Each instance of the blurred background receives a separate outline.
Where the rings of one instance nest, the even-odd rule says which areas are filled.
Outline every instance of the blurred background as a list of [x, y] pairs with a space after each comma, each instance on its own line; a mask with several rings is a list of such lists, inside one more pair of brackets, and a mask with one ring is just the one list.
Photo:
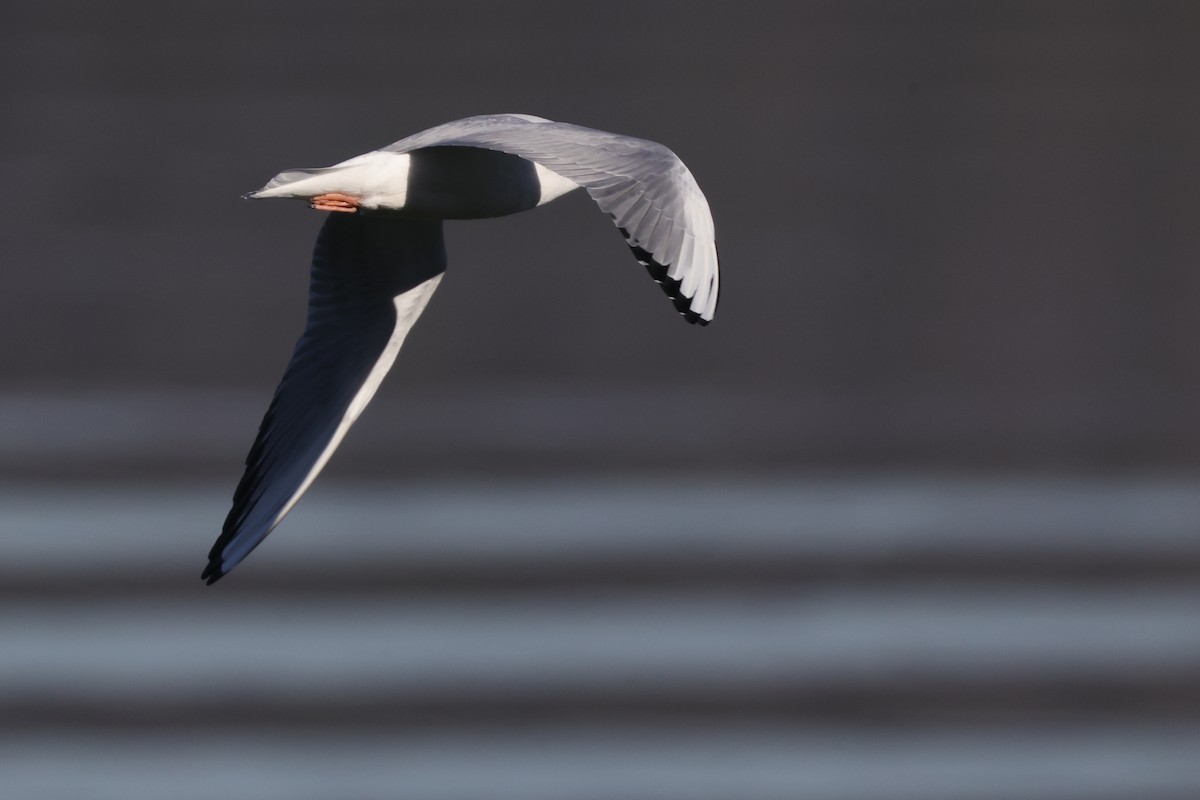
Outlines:
[[[1199, 7], [1189, 2], [445, 2], [209, 2], [52, 2], [6, 6], [0, 33], [0, 162], [5, 178], [0, 360], [0, 791], [13, 798], [663, 799], [1182, 800], [1200, 796], [1200, 307]], [[198, 580], [262, 414], [303, 323], [309, 252], [322, 219], [298, 203], [239, 200], [284, 167], [327, 165], [452, 118], [510, 110], [661, 140], [691, 165], [715, 213], [723, 270], [721, 312], [704, 330], [684, 324], [584, 195], [508, 219], [447, 223], [450, 270], [389, 379], [313, 489], [263, 547], [217, 586]]]

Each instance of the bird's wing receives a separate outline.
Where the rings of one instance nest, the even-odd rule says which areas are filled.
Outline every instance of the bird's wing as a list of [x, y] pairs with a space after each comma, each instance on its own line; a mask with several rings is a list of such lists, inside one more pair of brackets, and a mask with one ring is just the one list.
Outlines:
[[506, 114], [474, 117], [438, 126], [385, 147], [387, 152], [408, 152], [430, 146], [470, 146], [496, 150], [521, 156], [581, 185], [620, 229], [637, 260], [644, 265], [674, 301], [676, 307], [690, 322], [709, 323], [715, 314], [719, 287], [719, 275], [714, 226], [708, 203], [688, 168], [671, 150], [656, 142], [523, 115]]
[[441, 220], [411, 220], [385, 211], [362, 214], [329, 213], [314, 248], [307, 322], [246, 461], [246, 470], [234, 494], [232, 507], [202, 575], [210, 584], [226, 574], [270, 533], [310, 485], [375, 392], [403, 342], [442, 277], [446, 264]]

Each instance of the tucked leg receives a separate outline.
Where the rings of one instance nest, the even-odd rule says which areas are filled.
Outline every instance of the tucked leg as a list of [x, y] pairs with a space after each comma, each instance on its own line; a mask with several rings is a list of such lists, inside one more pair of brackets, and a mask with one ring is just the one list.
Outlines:
[[340, 193], [328, 193], [312, 197], [310, 203], [311, 208], [322, 211], [330, 211], [354, 213], [358, 210], [358, 198]]

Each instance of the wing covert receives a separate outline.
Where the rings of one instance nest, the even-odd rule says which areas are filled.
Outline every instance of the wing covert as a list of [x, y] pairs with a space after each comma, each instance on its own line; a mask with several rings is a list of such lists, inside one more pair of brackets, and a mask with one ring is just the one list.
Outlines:
[[689, 169], [671, 150], [656, 142], [523, 115], [504, 114], [474, 117], [431, 128], [383, 148], [390, 152], [407, 152], [429, 146], [470, 146], [503, 151], [531, 160], [581, 185], [620, 230], [635, 257], [662, 287], [688, 321], [707, 325], [715, 316], [719, 287], [719, 274], [714, 225], [708, 203]]

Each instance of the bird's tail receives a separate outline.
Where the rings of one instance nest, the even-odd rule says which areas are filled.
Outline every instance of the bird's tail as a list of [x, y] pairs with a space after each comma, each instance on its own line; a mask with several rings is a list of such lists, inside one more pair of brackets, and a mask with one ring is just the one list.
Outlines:
[[339, 178], [343, 170], [340, 166], [327, 167], [304, 169], [300, 168], [285, 170], [277, 175], [261, 188], [243, 195], [243, 199], [254, 199], [284, 197], [309, 197], [337, 190], [344, 181]]

